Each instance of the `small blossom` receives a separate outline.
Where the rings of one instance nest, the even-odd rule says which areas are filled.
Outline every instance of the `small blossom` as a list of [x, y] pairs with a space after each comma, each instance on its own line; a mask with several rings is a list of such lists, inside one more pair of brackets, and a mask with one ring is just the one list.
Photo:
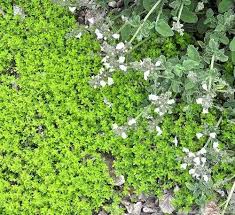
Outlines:
[[200, 158], [198, 157], [196, 157], [192, 160], [194, 161], [196, 165], [200, 165]]
[[167, 105], [168, 103], [170, 105], [175, 103], [175, 100], [173, 99], [171, 99], [167, 101]]
[[202, 133], [197, 133], [196, 136], [199, 140], [203, 135]]
[[104, 36], [103, 35], [98, 28], [97, 30], [96, 28], [95, 33], [97, 37], [97, 39], [103, 39]]
[[181, 168], [184, 169], [188, 168], [187, 167], [187, 165], [188, 164], [185, 163], [181, 164]]
[[106, 82], [103, 80], [101, 80], [100, 83], [101, 86], [104, 87], [106, 86]]
[[129, 126], [136, 124], [136, 120], [133, 118], [129, 120], [128, 123]]
[[162, 131], [160, 127], [158, 126], [156, 126], [156, 129], [158, 133], [157, 134], [159, 137], [162, 133]]
[[117, 128], [118, 130], [118, 125], [116, 123], [112, 125], [112, 129], [116, 130]]
[[161, 61], [157, 61], [155, 64], [156, 67], [159, 67], [161, 65]]
[[178, 140], [176, 136], [175, 137], [173, 141], [173, 142], [177, 148], [178, 144]]
[[107, 82], [109, 86], [113, 85], [114, 83], [113, 78], [109, 77], [108, 78], [108, 82]]
[[127, 67], [124, 65], [120, 65], [119, 67], [122, 71], [126, 72], [127, 71]]
[[80, 39], [82, 35], [82, 32], [79, 33], [74, 37]]
[[115, 39], [119, 39], [120, 38], [120, 34], [116, 34], [118, 33], [114, 34], [111, 36]]
[[201, 157], [201, 160], [203, 164], [206, 163], [206, 158], [205, 157]]
[[188, 157], [192, 158], [190, 157], [195, 157], [195, 154], [191, 152], [188, 153]]
[[208, 113], [208, 109], [207, 108], [203, 108], [203, 113], [206, 114]]
[[207, 182], [209, 181], [209, 177], [207, 175], [203, 175], [203, 179], [206, 183]]
[[212, 133], [210, 133], [209, 136], [214, 139], [216, 138], [216, 133], [214, 132]]
[[178, 21], [174, 22], [173, 21], [172, 30], [177, 31], [181, 36], [185, 33], [182, 32], [184, 32], [183, 25], [184, 24], [182, 24]]
[[117, 44], [116, 48], [117, 50], [121, 50], [124, 49], [125, 46], [123, 42], [121, 42]]
[[190, 169], [189, 172], [190, 175], [195, 174], [195, 169]]
[[199, 154], [205, 154], [207, 152], [205, 148], [203, 147], [199, 152]]
[[74, 13], [76, 9], [76, 7], [69, 7], [70, 12]]
[[159, 97], [157, 95], [151, 94], [149, 95], [149, 99], [150, 101], [154, 101], [158, 100]]
[[126, 133], [124, 132], [122, 132], [121, 135], [122, 138], [125, 139], [128, 137]]
[[204, 2], [198, 2], [196, 9], [196, 12], [198, 12], [204, 9]]
[[214, 149], [218, 149], [219, 144], [217, 140], [216, 142], [213, 142], [213, 147]]
[[148, 70], [144, 72], [144, 80], [147, 80], [149, 75], [150, 75], [150, 71]]
[[202, 88], [207, 91], [208, 89], [207, 84], [203, 83], [205, 84], [202, 84]]
[[88, 21], [92, 26], [95, 22], [95, 21], [94, 17], [92, 17], [88, 19]]
[[125, 57], [124, 56], [120, 56], [118, 61], [121, 65], [122, 64], [125, 62]]
[[183, 147], [182, 151], [186, 153], [189, 153], [189, 149], [184, 147]]
[[198, 98], [196, 101], [197, 104], [202, 104], [203, 102], [203, 98]]

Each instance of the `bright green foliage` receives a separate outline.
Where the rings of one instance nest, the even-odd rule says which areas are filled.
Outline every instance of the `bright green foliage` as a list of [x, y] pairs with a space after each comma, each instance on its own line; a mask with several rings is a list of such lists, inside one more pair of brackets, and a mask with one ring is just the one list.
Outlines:
[[[170, 189], [178, 185], [181, 189], [176, 193], [175, 201], [178, 206], [188, 208], [195, 202], [195, 198], [190, 190], [186, 186], [186, 182], [193, 182], [192, 178], [186, 171], [181, 169], [182, 147], [186, 147], [193, 151], [200, 149], [205, 143], [205, 139], [197, 140], [194, 135], [201, 130], [205, 122], [214, 125], [217, 121], [217, 113], [211, 113], [205, 116], [201, 115], [201, 107], [193, 106], [191, 112], [184, 112], [180, 106], [175, 109], [173, 115], [165, 117], [162, 127], [163, 135], [159, 137], [154, 133], [147, 132], [146, 121], [141, 122], [137, 129], [125, 140], [115, 136], [111, 129], [111, 125], [115, 122], [122, 124], [126, 122], [128, 117], [136, 116], [147, 102], [146, 98], [147, 94], [145, 90], [147, 82], [143, 80], [142, 73], [114, 73], [115, 84], [109, 88], [103, 88], [99, 90], [91, 88], [88, 83], [92, 74], [97, 74], [100, 66], [99, 45], [91, 35], [83, 35], [81, 39], [65, 39], [65, 35], [75, 27], [75, 21], [64, 8], [52, 3], [48, 0], [29, 0], [13, 1], [25, 10], [26, 18], [14, 17], [12, 9], [13, 0], [1, 3], [1, 8], [6, 12], [6, 17], [0, 16], [0, 149], [0, 214], [12, 215], [17, 214], [70, 214], [89, 215], [103, 207], [113, 215], [123, 214], [119, 208], [120, 198], [130, 188], [139, 193], [143, 191], [148, 193], [161, 194], [164, 189]], [[156, 47], [156, 40], [152, 39], [146, 49], [139, 48], [133, 54], [132, 58], [139, 59], [145, 56], [156, 57], [163, 53], [167, 56], [171, 57], [185, 51], [190, 40], [189, 36], [185, 33], [184, 37], [175, 37], [164, 39], [161, 44]], [[104, 159], [104, 153], [110, 153], [115, 159], [114, 165], [117, 172], [124, 175], [126, 180], [124, 192], [119, 196], [113, 187], [113, 181], [109, 175], [109, 171]], [[219, 136], [224, 143], [223, 148], [234, 149], [235, 127], [224, 120], [222, 132]], [[215, 166], [213, 170], [213, 178], [216, 182], [230, 176], [235, 171], [231, 164], [225, 162], [220, 166]], [[111, 109], [103, 102], [104, 97], [113, 104]], [[176, 147], [172, 142], [176, 135], [180, 144]]]
[[96, 53], [100, 48], [92, 37], [86, 35], [79, 41], [75, 39], [65, 40], [64, 36], [74, 25], [74, 19], [62, 8], [47, 1], [17, 1], [28, 16], [24, 19], [12, 16], [11, 1], [0, 4], [7, 15], [5, 18], [0, 17], [1, 70], [0, 77], [1, 82], [0, 87], [0, 158], [1, 162], [0, 169], [0, 214], [92, 214], [93, 210], [98, 210], [104, 202], [112, 197], [112, 182], [109, 176], [107, 167], [100, 156], [92, 148], [93, 140], [100, 131], [103, 117], [95, 110], [102, 109], [102, 103], [97, 103], [96, 99], [101, 100], [102, 96], [91, 89], [88, 83], [89, 75], [96, 71], [99, 66], [99, 58]]

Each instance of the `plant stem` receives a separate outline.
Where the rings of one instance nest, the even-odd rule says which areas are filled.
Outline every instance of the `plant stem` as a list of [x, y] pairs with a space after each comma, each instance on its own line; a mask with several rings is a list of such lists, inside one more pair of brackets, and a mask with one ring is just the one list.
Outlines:
[[147, 20], [154, 10], [155, 10], [162, 0], [158, 0], [156, 3], [148, 13], [145, 17], [143, 21], [140, 26], [139, 26], [137, 30], [129, 42], [130, 43], [132, 43], [138, 34], [139, 32], [142, 28]]
[[[210, 66], [210, 70], [213, 70], [214, 66], [215, 57], [213, 54], [212, 57]], [[209, 78], [209, 83], [208, 90], [210, 91], [212, 83], [212, 79], [211, 74]]]
[[231, 189], [228, 197], [226, 201], [226, 203], [221, 215], [224, 215], [230, 200], [231, 200], [233, 193], [235, 189], [235, 180]]
[[[218, 121], [215, 127], [218, 128], [222, 120], [222, 116], [221, 116]], [[209, 137], [204, 147], [202, 148], [206, 148], [211, 140], [213, 138]]]
[[177, 19], [177, 22], [179, 22], [182, 14], [182, 9], [183, 11], [184, 4], [182, 3], [180, 7], [179, 12]]

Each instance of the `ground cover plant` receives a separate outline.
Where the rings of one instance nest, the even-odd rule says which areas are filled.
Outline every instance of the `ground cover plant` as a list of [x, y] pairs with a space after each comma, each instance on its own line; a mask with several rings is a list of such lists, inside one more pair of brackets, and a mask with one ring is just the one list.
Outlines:
[[[235, 25], [234, 2], [229, 0], [214, 1], [178, 0], [103, 1], [99, 0], [74, 1], [64, 0], [21, 0], [15, 1], [7, 0], [0, 3], [0, 172], [0, 214], [139, 214], [174, 213], [225, 214], [234, 213], [234, 156], [235, 142], [234, 105]], [[152, 196], [157, 199], [152, 209], [141, 200], [143, 195]]]

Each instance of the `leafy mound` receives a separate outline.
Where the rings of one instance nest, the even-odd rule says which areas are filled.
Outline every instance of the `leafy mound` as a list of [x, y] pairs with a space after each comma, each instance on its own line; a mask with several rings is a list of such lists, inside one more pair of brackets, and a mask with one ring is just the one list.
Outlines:
[[[165, 189], [173, 189], [178, 185], [180, 190], [176, 192], [175, 201], [178, 206], [188, 207], [197, 201], [188, 187], [192, 180], [191, 176], [180, 168], [182, 153], [182, 147], [187, 147], [192, 151], [197, 151], [204, 144], [203, 140], [198, 141], [195, 137], [196, 133], [201, 131], [204, 123], [215, 125], [218, 119], [215, 112], [204, 117], [200, 115], [201, 110], [197, 105], [192, 107], [192, 112], [183, 112], [180, 106], [174, 111], [174, 115], [165, 117], [162, 127], [163, 135], [159, 137], [149, 132], [144, 121], [138, 127], [126, 140], [115, 136], [110, 126], [115, 122], [122, 124], [126, 122], [128, 118], [138, 115], [141, 106], [147, 103], [145, 89], [146, 84], [141, 73], [114, 73], [115, 85], [109, 88], [94, 89], [88, 85], [91, 76], [98, 73], [100, 66], [99, 45], [91, 35], [83, 35], [80, 40], [72, 38], [66, 40], [66, 36], [75, 26], [75, 21], [69, 13], [61, 7], [54, 4], [49, 0], [42, 1], [36, 0], [31, 1], [22, 0], [16, 2], [25, 11], [26, 17], [14, 16], [12, 6], [12, 0], [0, 4], [6, 15], [0, 18], [0, 127], [1, 131], [0, 136], [0, 214], [91, 214], [103, 206], [114, 215], [121, 213], [117, 210], [118, 200], [117, 193], [120, 197], [133, 190], [137, 193], [144, 192], [159, 195]], [[105, 158], [105, 153], [113, 156], [116, 173], [124, 175], [126, 180], [122, 193], [118, 193], [114, 187]], [[234, 150], [235, 128], [223, 120], [221, 138], [224, 143], [224, 147]], [[234, 166], [225, 163], [221, 165], [215, 165], [212, 174], [214, 180], [219, 182], [234, 172]], [[170, 39], [161, 50], [155, 52], [155, 47], [147, 53], [154, 56], [167, 51], [169, 47], [173, 47], [169, 57], [176, 52], [176, 45], [172, 44]], [[176, 147], [172, 142], [175, 135], [179, 138], [179, 143]], [[210, 194], [205, 198], [211, 198], [215, 194]], [[111, 108], [104, 100], [111, 102]], [[141, 54], [137, 53], [134, 57], [138, 58]], [[108, 206], [113, 203], [113, 207]]]

